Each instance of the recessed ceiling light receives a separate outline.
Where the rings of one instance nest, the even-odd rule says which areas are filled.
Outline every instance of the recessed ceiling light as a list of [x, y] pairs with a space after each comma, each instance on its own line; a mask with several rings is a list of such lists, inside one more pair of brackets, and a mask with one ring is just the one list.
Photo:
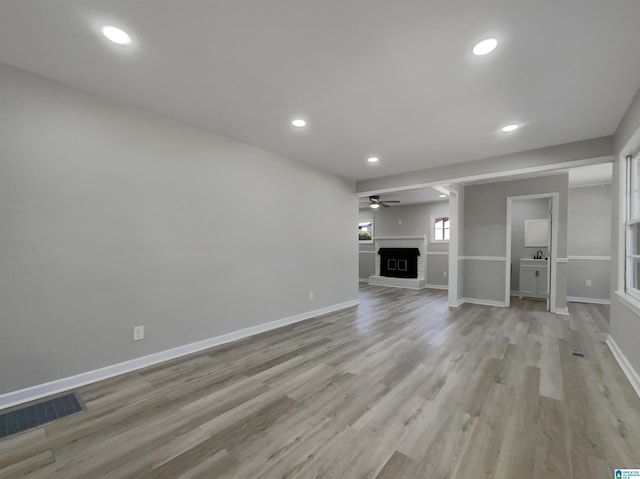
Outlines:
[[294, 127], [301, 128], [305, 126], [306, 125], [306, 121], [302, 119], [295, 119], [291, 122]]
[[446, 198], [447, 195], [445, 194], [440, 194], [439, 197], [442, 198]]
[[500, 130], [503, 132], [512, 132], [518, 129], [519, 127], [519, 125], [515, 124], [510, 124], [505, 126]]
[[130, 35], [123, 30], [117, 27], [113, 26], [103, 26], [102, 31], [103, 35], [108, 39], [113, 42], [120, 45], [126, 45], [131, 44], [131, 39]]
[[366, 160], [370, 163], [377, 163], [379, 160], [379, 158], [375, 157], [371, 157]]
[[478, 56], [486, 55], [491, 52], [496, 48], [498, 43], [496, 39], [492, 38], [488, 38], [476, 44], [473, 49], [473, 53]]

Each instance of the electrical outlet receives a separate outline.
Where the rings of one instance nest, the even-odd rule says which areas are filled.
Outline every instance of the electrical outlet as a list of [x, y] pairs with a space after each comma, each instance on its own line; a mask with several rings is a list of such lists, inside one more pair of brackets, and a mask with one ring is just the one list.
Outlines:
[[133, 331], [133, 339], [134, 341], [138, 341], [144, 339], [144, 326], [140, 325], [142, 326], [134, 326]]
[[311, 292], [309, 292], [308, 297], [310, 301], [314, 300], [314, 294], [311, 290]]
[[443, 273], [443, 277], [447, 278], [445, 277], [447, 277], [447, 273], [445, 270]]
[[585, 285], [588, 287], [592, 286], [592, 281], [590, 280], [586, 280]]

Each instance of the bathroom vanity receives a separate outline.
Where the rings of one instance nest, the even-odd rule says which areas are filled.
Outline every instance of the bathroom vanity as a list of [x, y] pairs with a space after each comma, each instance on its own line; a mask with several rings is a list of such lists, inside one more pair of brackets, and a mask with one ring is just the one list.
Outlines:
[[519, 287], [519, 298], [525, 297], [532, 298], [546, 299], [548, 292], [547, 276], [548, 266], [548, 260], [544, 259], [520, 258], [520, 264]]

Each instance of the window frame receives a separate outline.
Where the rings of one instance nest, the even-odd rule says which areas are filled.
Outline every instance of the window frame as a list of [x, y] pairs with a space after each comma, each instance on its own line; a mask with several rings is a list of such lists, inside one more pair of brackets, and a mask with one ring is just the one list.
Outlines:
[[[640, 199], [638, 197], [636, 217], [632, 217], [634, 201], [633, 197], [634, 193], [640, 193], [640, 181], [638, 177], [638, 172], [640, 165], [640, 152], [636, 152], [635, 155], [629, 155], [624, 158], [624, 169], [625, 175], [624, 184], [625, 188], [624, 195], [624, 210], [623, 214], [624, 238], [624, 254], [623, 258], [624, 276], [624, 292], [636, 300], [640, 302], [640, 288], [632, 286], [635, 284], [638, 286], [638, 279], [632, 276], [637, 272], [637, 268], [632, 267], [634, 260], [640, 260], [640, 254], [632, 254], [634, 242], [637, 246], [637, 242], [633, 230], [635, 226], [640, 224]], [[640, 253], [640, 251], [635, 251], [635, 253]]]
[[374, 242], [375, 226], [375, 222], [374, 218], [367, 218], [363, 219], [359, 219], [358, 224], [358, 230], [362, 224], [367, 223], [371, 223], [371, 239], [369, 240], [360, 240], [358, 237], [358, 243], [361, 244], [373, 244]]
[[449, 229], [449, 238], [451, 238], [451, 219], [450, 215], [440, 214], [431, 214], [430, 217], [430, 230], [429, 239], [430, 243], [443, 244], [448, 244], [450, 241], [450, 239], [437, 240], [435, 235], [436, 231], [436, 220], [439, 218], [446, 218], [449, 222], [449, 228], [443, 228], [443, 230]]

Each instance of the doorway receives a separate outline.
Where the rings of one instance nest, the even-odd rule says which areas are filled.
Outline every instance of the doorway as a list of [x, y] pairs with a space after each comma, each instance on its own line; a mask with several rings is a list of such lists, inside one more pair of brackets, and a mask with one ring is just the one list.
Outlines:
[[556, 282], [557, 228], [559, 193], [543, 193], [541, 194], [507, 197], [506, 253], [505, 270], [505, 305], [510, 306], [512, 293], [522, 298], [546, 300], [547, 311], [556, 312]]

